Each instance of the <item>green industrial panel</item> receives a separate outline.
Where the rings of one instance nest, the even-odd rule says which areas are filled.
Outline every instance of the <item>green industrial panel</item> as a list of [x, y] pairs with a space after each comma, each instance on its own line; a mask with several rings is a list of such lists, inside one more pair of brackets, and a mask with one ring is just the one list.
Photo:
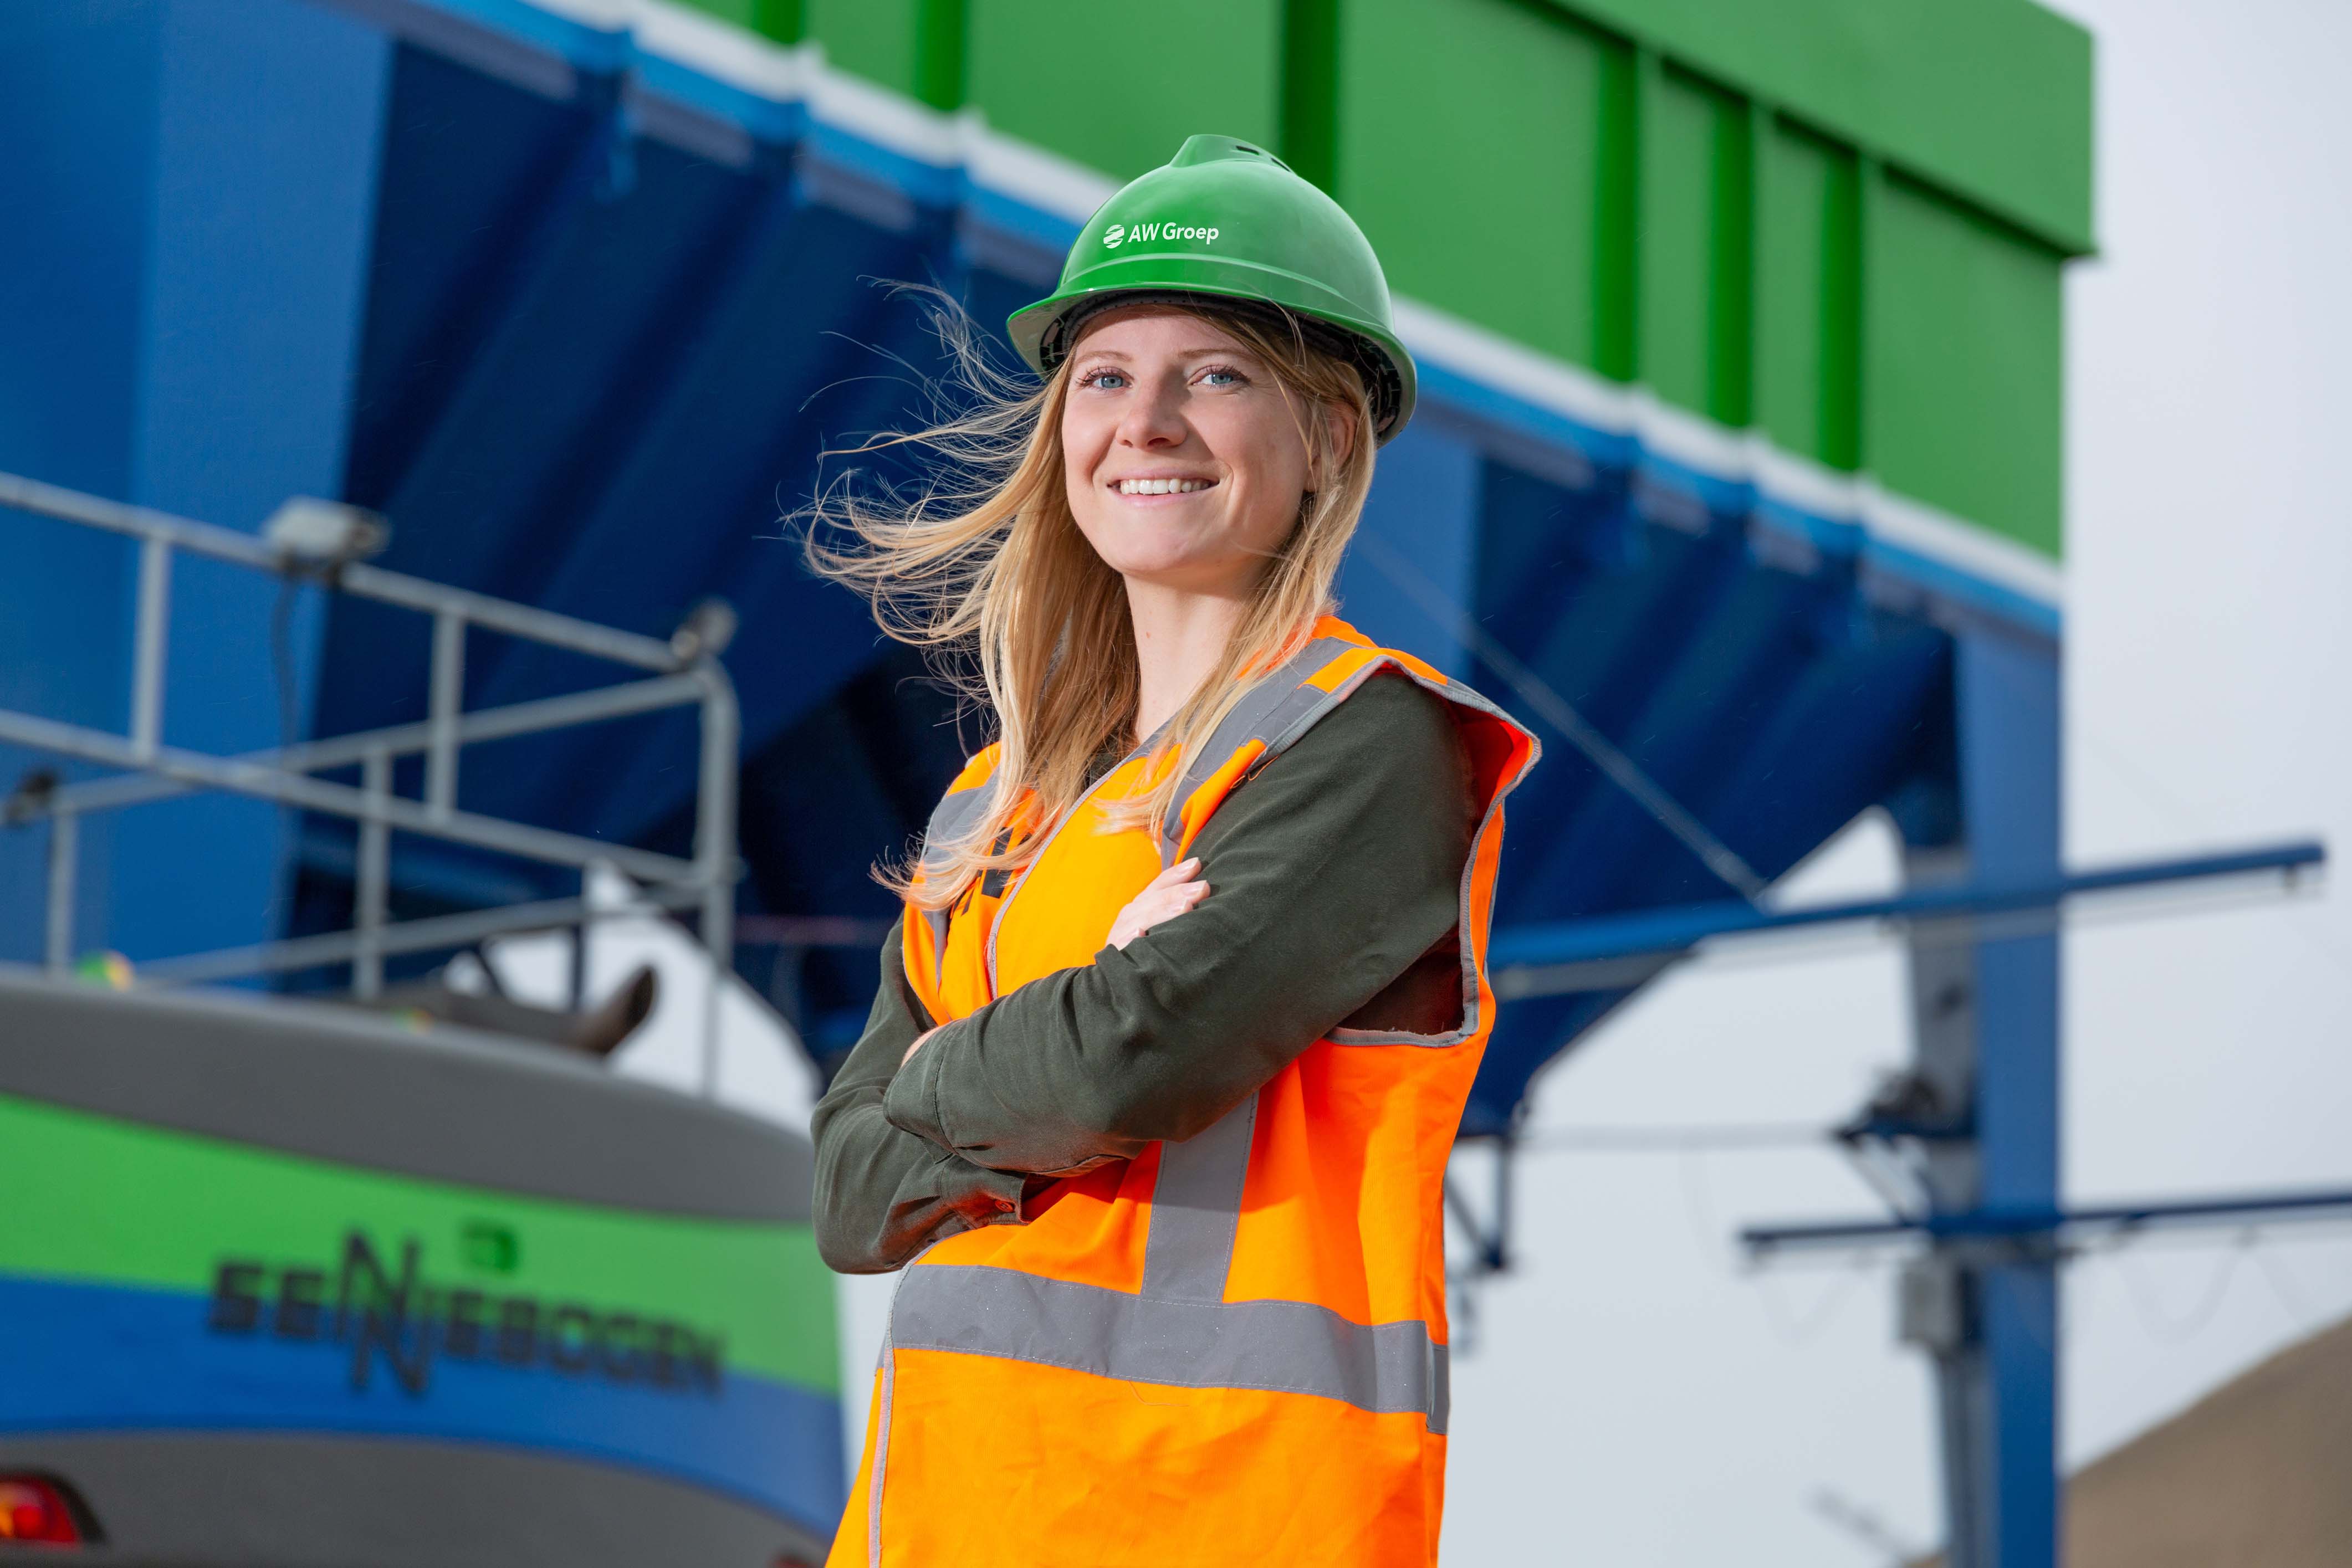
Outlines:
[[[796, 0], [807, 34], [823, 45], [829, 63], [943, 110], [957, 109], [965, 101], [968, 17], [966, 0]], [[756, 0], [781, 12], [793, 0]]]
[[1864, 221], [1869, 275], [1864, 387], [1868, 463], [1892, 490], [1908, 494], [2056, 558], [2062, 551], [2062, 257], [2025, 237], [1906, 180], [1887, 176], [1870, 191]]
[[971, 0], [969, 99], [982, 109], [991, 126], [1124, 180], [1166, 162], [1187, 135], [1213, 131], [1276, 147], [1280, 127], [1283, 7], [1279, 0], [1188, 0], [1180, 13], [1139, 0]]
[[1777, 445], [1838, 468], [1852, 469], [1859, 463], [1859, 411], [1861, 287], [1859, 165], [1853, 151], [1780, 120], [1767, 129], [1759, 150], [1757, 246], [1756, 419]]
[[1646, 78], [1639, 254], [1640, 375], [1668, 401], [1736, 428], [1748, 423], [1751, 314], [1752, 150], [1748, 107], [1742, 99], [1671, 68]]
[[2075, 253], [2092, 246], [2092, 38], [2081, 26], [2031, 0], [1549, 0], [1560, 10], [1639, 40], [1669, 59], [1780, 108]]
[[781, 44], [797, 43], [802, 37], [807, 0], [681, 0], [687, 6], [722, 18]]
[[908, 96], [915, 96], [919, 5], [914, 0], [804, 0], [807, 35], [823, 44], [828, 63]]
[[1601, 292], [1604, 84], [1617, 45], [1510, 0], [1358, 0], [1341, 16], [1337, 172], [1339, 193], [1377, 246], [1392, 287], [1552, 354], [1586, 365], [1598, 365], [1595, 300]]

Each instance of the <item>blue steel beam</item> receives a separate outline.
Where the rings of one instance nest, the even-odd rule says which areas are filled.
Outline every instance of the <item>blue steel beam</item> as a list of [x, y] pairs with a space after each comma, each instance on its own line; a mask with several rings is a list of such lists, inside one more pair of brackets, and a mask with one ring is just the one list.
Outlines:
[[2088, 1230], [2115, 1231], [2227, 1224], [2250, 1218], [2320, 1219], [2352, 1215], [2352, 1189], [2298, 1191], [2068, 1208], [1997, 1209], [1937, 1212], [1895, 1218], [1750, 1227], [1740, 1231], [1741, 1245], [1759, 1252], [1785, 1248], [1876, 1244], [1927, 1237], [1940, 1239], [2051, 1238], [2074, 1242]]
[[[2057, 1568], [2062, 1488], [2056, 1447], [2061, 1325], [2054, 1260], [2031, 1258], [1961, 1267], [1957, 1275], [1967, 1306], [1960, 1342], [1937, 1350], [1953, 1568]], [[1932, 960], [1924, 972], [1956, 985], [1948, 1019], [1940, 1004], [1914, 1002], [1923, 1046], [1934, 1030], [1952, 1023], [1972, 1070], [1976, 1180], [1958, 1192], [1929, 1184], [1935, 1207], [2055, 1207], [2060, 1169], [2060, 950], [2055, 926], [2034, 934], [1987, 936], [1975, 946], [1973, 977], [1943, 977]], [[1953, 695], [1960, 840], [1969, 878], [1995, 887], [2051, 882], [2062, 877], [2062, 676], [2055, 648], [1978, 631], [1956, 636]]]
[[2190, 881], [2265, 873], [2290, 873], [2326, 863], [2326, 848], [2316, 841], [2298, 841], [2244, 851], [2123, 864], [2007, 886], [1971, 883], [1923, 890], [1893, 897], [1783, 910], [1761, 909], [1735, 899], [1586, 920], [1513, 925], [1495, 932], [1488, 949], [1496, 970], [1605, 961], [1643, 955], [1679, 953], [1706, 939], [1786, 932], [1841, 925], [1890, 921], [1920, 922], [2050, 910], [2077, 897]]

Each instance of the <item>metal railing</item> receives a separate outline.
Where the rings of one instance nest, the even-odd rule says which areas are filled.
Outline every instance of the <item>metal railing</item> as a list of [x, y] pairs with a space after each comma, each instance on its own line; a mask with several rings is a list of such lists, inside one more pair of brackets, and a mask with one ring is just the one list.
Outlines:
[[[138, 984], [184, 984], [350, 962], [354, 993], [365, 1000], [381, 995], [385, 956], [472, 944], [497, 934], [579, 926], [597, 915], [582, 898], [541, 901], [396, 923], [388, 919], [391, 836], [394, 831], [575, 869], [609, 862], [644, 884], [647, 899], [667, 909], [697, 908], [715, 980], [732, 967], [738, 716], [734, 689], [718, 658], [733, 629], [732, 612], [709, 601], [667, 642], [385, 570], [357, 558], [381, 544], [382, 530], [356, 508], [298, 498], [278, 514], [295, 525], [257, 537], [0, 473], [0, 507], [134, 538], [141, 549], [127, 735], [0, 708], [0, 740], [124, 770], [113, 777], [19, 791], [5, 803], [8, 823], [49, 822], [44, 965], [54, 973], [71, 967], [80, 821], [90, 814], [198, 791], [229, 792], [347, 819], [358, 823], [353, 925], [349, 930], [144, 963]], [[422, 613], [434, 620], [426, 719], [228, 757], [168, 745], [163, 733], [173, 558], [181, 550]], [[658, 853], [458, 809], [459, 766], [465, 747], [685, 706], [700, 706], [699, 772], [692, 858]], [[467, 712], [462, 710], [466, 635], [474, 626], [655, 674], [584, 692]], [[394, 790], [394, 759], [423, 755], [422, 797], [412, 799]], [[315, 776], [355, 765], [362, 772], [357, 788]], [[716, 1035], [706, 1030], [706, 1070], [715, 1066]]]

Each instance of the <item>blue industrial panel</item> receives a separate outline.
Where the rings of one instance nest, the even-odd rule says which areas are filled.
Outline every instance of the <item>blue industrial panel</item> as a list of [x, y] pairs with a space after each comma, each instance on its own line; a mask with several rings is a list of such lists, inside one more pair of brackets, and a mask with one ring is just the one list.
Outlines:
[[[0, 463], [18, 471], [237, 527], [252, 528], [290, 492], [333, 495], [340, 486], [345, 409], [362, 294], [387, 42], [343, 16], [290, 0], [225, 7], [192, 0], [126, 0], [121, 5], [8, 7], [9, 92], [3, 94], [8, 211], [40, 214], [6, 249], [7, 294], [33, 305], [10, 314], [0, 392]], [[282, 814], [266, 805], [215, 800], [150, 807], [92, 825], [79, 926], [143, 957], [272, 936], [285, 873]], [[127, 721], [134, 552], [118, 542], [11, 518], [0, 564], [42, 589], [12, 596], [5, 700], [49, 716], [120, 729]], [[274, 589], [247, 573], [184, 558], [174, 564], [165, 739], [211, 749], [270, 746], [282, 733], [267, 628]], [[314, 663], [316, 606], [297, 604], [287, 643], [297, 705]], [[26, 958], [37, 904], [12, 899], [3, 951]], [[37, 835], [15, 833], [0, 850], [12, 880], [32, 872]]]
[[[289, 494], [335, 495], [341, 486], [348, 398], [368, 260], [369, 221], [389, 46], [378, 33], [300, 0], [257, 0], [233, 7], [181, 0], [161, 6], [153, 131], [153, 202], [137, 318], [143, 326], [129, 487], [133, 500], [236, 528], [254, 528]], [[288, 865], [286, 814], [263, 803], [211, 798], [140, 808], [119, 821], [112, 930], [116, 944], [136, 957], [263, 940], [276, 934]], [[279, 683], [290, 686], [295, 713], [314, 678], [318, 603], [303, 595], [276, 654], [267, 635], [278, 589], [241, 569], [185, 558], [174, 564], [166, 740], [219, 752], [268, 747], [285, 736]]]
[[[1746, 516], [1653, 507], [1622, 474], [1601, 466], [1570, 485], [1490, 460], [1484, 468], [1475, 610], [1486, 630], [1765, 879], [1782, 873], [1854, 817], [1933, 766], [1948, 712], [1950, 637], [1937, 629], [1864, 603], [1849, 563], [1825, 557], [1801, 573], [1758, 560]], [[1477, 666], [1473, 680], [1535, 725], [1548, 756], [1510, 804], [1511, 849], [1496, 897], [1497, 926], [1715, 901], [1738, 893], [1547, 722], [1499, 672]], [[1522, 999], [1503, 1009], [1465, 1121], [1466, 1133], [1507, 1130], [1536, 1073], [1630, 993], [1619, 990]]]
[[[112, 497], [128, 496], [138, 359], [136, 299], [147, 250], [158, 16], [152, 6], [114, 13], [82, 5], [0, 5], [0, 212], [13, 214], [0, 254], [0, 300], [8, 306], [0, 340], [0, 468]], [[0, 705], [70, 722], [119, 728], [128, 724], [129, 638], [120, 621], [133, 551], [119, 540], [0, 510]], [[85, 940], [104, 930], [111, 826], [100, 819], [86, 827], [77, 904]], [[41, 888], [47, 829], [0, 830], [0, 890]], [[39, 956], [44, 910], [34, 896], [0, 898], [0, 959], [27, 960]], [[86, 768], [0, 745], [0, 793], [37, 768], [73, 779]]]
[[[1375, 484], [1338, 586], [1342, 614], [1375, 642], [1415, 653], [1456, 679], [1467, 679], [1471, 659], [1453, 631], [1396, 578], [1400, 573], [1448, 606], [1466, 606], [1474, 598], [1485, 461], [1475, 443], [1433, 418], [1415, 422], [1379, 454]], [[1369, 543], [1388, 552], [1377, 560], [1366, 548]]]

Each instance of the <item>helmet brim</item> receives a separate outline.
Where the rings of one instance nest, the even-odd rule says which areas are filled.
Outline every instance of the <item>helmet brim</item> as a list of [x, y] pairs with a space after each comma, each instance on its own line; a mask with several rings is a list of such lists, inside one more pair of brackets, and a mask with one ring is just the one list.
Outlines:
[[1054, 371], [1087, 320], [1124, 304], [1161, 300], [1180, 308], [1196, 298], [1204, 306], [1295, 320], [1309, 329], [1310, 341], [1352, 364], [1364, 375], [1372, 409], [1375, 444], [1383, 444], [1404, 427], [1413, 412], [1417, 389], [1412, 360], [1391, 334], [1342, 308], [1319, 309], [1278, 297], [1329, 291], [1294, 272], [1257, 263], [1223, 258], [1171, 258], [1162, 255], [1135, 259], [1148, 264], [1149, 281], [1123, 282], [1109, 265], [1088, 268], [1087, 286], [1064, 289], [1013, 314], [1006, 325], [1013, 347], [1030, 367], [1043, 376]]

